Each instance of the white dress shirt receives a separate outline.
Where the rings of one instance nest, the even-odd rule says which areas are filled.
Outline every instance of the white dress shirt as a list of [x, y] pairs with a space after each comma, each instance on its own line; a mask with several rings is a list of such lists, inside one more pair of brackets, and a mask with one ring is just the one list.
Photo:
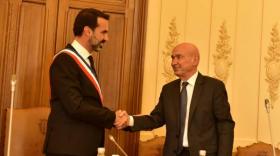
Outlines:
[[[183, 147], [187, 147], [189, 146], [188, 139], [188, 124], [189, 114], [190, 106], [191, 102], [194, 89], [196, 80], [198, 75], [198, 70], [196, 73], [187, 80], [181, 80], [180, 85], [181, 83], [180, 92], [182, 88], [182, 83], [184, 82], [188, 82], [188, 84], [186, 88], [187, 90], [187, 105], [186, 110], [187, 108], [186, 115], [185, 126], [183, 140]], [[134, 124], [134, 120], [132, 116], [129, 116], [129, 121], [128, 125], [131, 126], [135, 125]]]
[[90, 64], [90, 60], [87, 58], [92, 55], [90, 54], [92, 53], [88, 52], [88, 50], [83, 47], [78, 41], [74, 40], [71, 45], [74, 47], [74, 48], [79, 54], [87, 63], [89, 66]]
[[189, 114], [190, 106], [191, 102], [194, 89], [196, 80], [198, 75], [198, 70], [194, 75], [190, 77], [187, 81], [181, 80], [181, 86], [180, 91], [182, 88], [182, 83], [184, 82], [188, 82], [188, 84], [186, 88], [187, 90], [187, 105], [186, 110], [187, 108], [186, 115], [185, 126], [183, 138], [183, 147], [187, 147], [189, 146], [188, 139], [188, 124]]

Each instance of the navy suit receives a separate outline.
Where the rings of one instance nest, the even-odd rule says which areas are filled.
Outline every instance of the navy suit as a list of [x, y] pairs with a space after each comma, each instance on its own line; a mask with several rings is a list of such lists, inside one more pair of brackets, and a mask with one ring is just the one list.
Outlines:
[[[188, 137], [190, 156], [198, 156], [198, 151], [202, 149], [207, 151], [207, 156], [231, 156], [232, 152], [234, 133], [234, 127], [235, 123], [232, 119], [230, 111], [230, 106], [228, 102], [227, 93], [224, 84], [218, 80], [210, 77], [204, 76], [199, 73], [195, 85], [191, 102], [188, 123]], [[179, 123], [180, 93], [180, 80], [178, 79], [163, 86], [158, 103], [150, 115], [138, 116], [134, 116], [134, 126], [129, 128], [132, 131], [149, 130], [166, 125], [166, 138], [163, 151], [164, 156], [176, 156], [178, 153], [179, 131], [180, 127]]]

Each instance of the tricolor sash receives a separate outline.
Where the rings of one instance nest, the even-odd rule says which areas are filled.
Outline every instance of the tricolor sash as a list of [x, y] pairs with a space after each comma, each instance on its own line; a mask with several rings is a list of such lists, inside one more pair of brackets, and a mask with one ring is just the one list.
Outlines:
[[63, 49], [54, 56], [53, 61], [59, 54], [64, 53], [68, 54], [77, 64], [82, 70], [86, 76], [90, 81], [96, 89], [97, 90], [101, 100], [102, 105], [103, 103], [103, 97], [100, 86], [93, 72], [93, 69], [91, 69], [90, 65], [77, 53], [76, 52], [69, 49]]

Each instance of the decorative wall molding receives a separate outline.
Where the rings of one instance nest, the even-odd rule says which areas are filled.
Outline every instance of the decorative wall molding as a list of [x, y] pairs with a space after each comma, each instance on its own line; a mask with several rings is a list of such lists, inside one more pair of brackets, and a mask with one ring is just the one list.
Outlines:
[[165, 46], [165, 50], [163, 50], [163, 63], [164, 73], [161, 74], [164, 76], [166, 83], [170, 82], [171, 81], [176, 79], [176, 75], [175, 77], [173, 70], [171, 66], [171, 53], [173, 49], [177, 44], [180, 33], [178, 33], [176, 23], [176, 18], [174, 17], [171, 21], [169, 27], [169, 36], [167, 41], [166, 42]]
[[216, 45], [216, 51], [213, 55], [214, 61], [214, 67], [215, 77], [221, 80], [222, 80], [225, 84], [229, 75], [229, 70], [232, 63], [230, 59], [231, 47], [229, 43], [230, 41], [230, 37], [227, 32], [226, 24], [225, 20], [220, 27], [219, 34], [219, 39]]
[[268, 88], [269, 96], [271, 103], [273, 109], [275, 103], [278, 98], [278, 92], [280, 77], [280, 39], [279, 32], [277, 28], [278, 24], [275, 24], [272, 29], [271, 33], [270, 44], [267, 51], [268, 57], [266, 57], [264, 58], [266, 62], [265, 69], [266, 67], [266, 79], [265, 79], [268, 84]]

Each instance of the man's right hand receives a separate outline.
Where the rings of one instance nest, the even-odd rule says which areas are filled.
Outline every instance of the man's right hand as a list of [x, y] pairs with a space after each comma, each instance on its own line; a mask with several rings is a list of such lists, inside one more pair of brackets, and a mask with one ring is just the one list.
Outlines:
[[126, 111], [122, 110], [119, 110], [115, 112], [116, 116], [116, 118], [114, 123], [115, 127], [119, 130], [125, 128], [129, 125], [129, 116]]

